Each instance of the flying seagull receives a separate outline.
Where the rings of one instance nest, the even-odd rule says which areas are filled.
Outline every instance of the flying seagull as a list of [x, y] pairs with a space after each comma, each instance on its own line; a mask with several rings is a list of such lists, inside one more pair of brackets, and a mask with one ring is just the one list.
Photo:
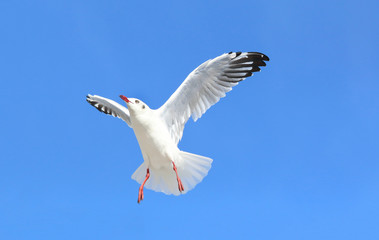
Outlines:
[[177, 195], [187, 192], [195, 187], [208, 173], [211, 167], [212, 159], [210, 158], [182, 151], [176, 146], [182, 137], [185, 124], [191, 116], [195, 122], [213, 105], [219, 101], [228, 92], [241, 81], [250, 76], [255, 72], [260, 71], [260, 66], [266, 66], [265, 61], [270, 61], [267, 56], [258, 52], [229, 52], [205, 62], [191, 72], [181, 85], [159, 109], [150, 109], [148, 105], [139, 99], [120, 96], [126, 103], [127, 108], [112, 100], [96, 95], [87, 95], [88, 102], [102, 112], [124, 120], [134, 131], [142, 153], [144, 161], [133, 174], [131, 178], [141, 184], [138, 195], [138, 204], [144, 198], [143, 191], [144, 186], [154, 191]]

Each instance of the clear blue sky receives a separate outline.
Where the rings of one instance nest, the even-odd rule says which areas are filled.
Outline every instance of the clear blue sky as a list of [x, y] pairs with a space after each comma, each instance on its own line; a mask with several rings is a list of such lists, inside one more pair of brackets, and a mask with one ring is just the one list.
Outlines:
[[[180, 239], [334, 239], [379, 239], [378, 223], [379, 215], [379, 99], [378, 62], [379, 54], [378, 1], [133, 1], [1, 1], [0, 6], [0, 129], [0, 238], [5, 240], [42, 239]], [[132, 129], [120, 120], [100, 113], [85, 101], [86, 93], [97, 94], [120, 101], [119, 94], [142, 99], [153, 108], [159, 107], [174, 91], [191, 71], [204, 61], [230, 51], [260, 51], [272, 58], [265, 69], [240, 84], [196, 123], [188, 122], [179, 146], [183, 150], [214, 158], [213, 167], [203, 182], [186, 195], [175, 197], [146, 190], [143, 204], [137, 205], [138, 184], [129, 178], [143, 160]]]

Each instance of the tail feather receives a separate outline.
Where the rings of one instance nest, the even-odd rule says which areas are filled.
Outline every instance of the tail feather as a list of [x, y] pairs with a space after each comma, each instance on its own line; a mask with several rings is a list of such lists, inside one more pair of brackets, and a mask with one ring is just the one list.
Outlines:
[[[186, 193], [190, 190], [194, 188], [197, 184], [201, 182], [203, 178], [207, 175], [211, 167], [212, 159], [202, 156], [182, 151], [179, 153], [180, 158], [175, 160], [175, 164], [177, 168], [178, 174], [182, 182], [184, 187], [184, 192], [181, 193]], [[155, 169], [150, 168], [150, 179], [146, 182], [145, 187], [152, 190], [170, 195], [170, 194], [179, 195], [178, 185], [175, 172], [172, 167], [167, 168]], [[146, 171], [147, 167], [145, 163], [142, 163], [132, 176], [134, 180], [141, 184], [144, 180], [146, 175]]]

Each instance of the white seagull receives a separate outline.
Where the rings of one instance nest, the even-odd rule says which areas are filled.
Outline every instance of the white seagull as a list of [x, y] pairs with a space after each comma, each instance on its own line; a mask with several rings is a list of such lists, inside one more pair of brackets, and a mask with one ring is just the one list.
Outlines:
[[191, 116], [195, 122], [213, 105], [219, 101], [228, 92], [241, 81], [250, 76], [255, 72], [260, 71], [260, 66], [265, 66], [269, 58], [264, 54], [257, 52], [230, 52], [209, 60], [193, 70], [165, 104], [158, 109], [150, 109], [148, 105], [139, 99], [120, 96], [126, 103], [127, 108], [109, 99], [95, 95], [87, 95], [87, 101], [102, 112], [122, 119], [133, 129], [140, 147], [144, 161], [131, 177], [140, 184], [138, 199], [138, 204], [144, 198], [143, 193], [144, 186], [149, 189], [167, 194], [179, 195], [181, 193], [185, 193], [194, 188], [208, 173], [211, 167], [212, 159], [202, 156], [182, 151], [176, 146], [182, 137], [185, 124]]

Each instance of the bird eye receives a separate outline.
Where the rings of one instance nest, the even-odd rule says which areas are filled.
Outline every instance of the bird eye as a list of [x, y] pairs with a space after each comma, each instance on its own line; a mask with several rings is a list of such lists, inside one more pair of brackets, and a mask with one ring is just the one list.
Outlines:
[[140, 100], [135, 100], [135, 104], [136, 102], [138, 105], [139, 101]]
[[142, 109], [145, 109], [145, 105], [144, 106], [143, 104]]

